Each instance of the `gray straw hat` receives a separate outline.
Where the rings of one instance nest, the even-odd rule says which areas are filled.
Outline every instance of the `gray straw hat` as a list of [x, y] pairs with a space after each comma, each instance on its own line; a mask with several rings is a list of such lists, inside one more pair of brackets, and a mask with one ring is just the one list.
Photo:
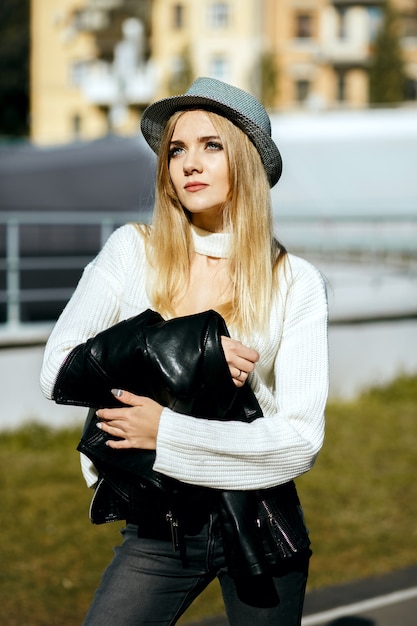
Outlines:
[[152, 104], [144, 110], [141, 122], [141, 130], [146, 140], [154, 152], [158, 154], [164, 129], [169, 119], [176, 111], [189, 108], [194, 109], [198, 108], [210, 110], [227, 118], [237, 126], [247, 135], [258, 150], [271, 187], [277, 183], [282, 173], [282, 161], [280, 153], [271, 136], [271, 126], [269, 116], [260, 102], [252, 95], [238, 88], [213, 78], [200, 77], [192, 84], [185, 94], [162, 99]]

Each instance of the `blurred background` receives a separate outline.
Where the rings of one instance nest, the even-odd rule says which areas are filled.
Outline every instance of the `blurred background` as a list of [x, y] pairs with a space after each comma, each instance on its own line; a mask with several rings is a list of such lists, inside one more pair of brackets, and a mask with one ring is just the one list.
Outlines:
[[[12, 626], [73, 626], [80, 624], [118, 535], [112, 524], [93, 528], [88, 521], [89, 494], [82, 481], [76, 449], [85, 410], [59, 406], [43, 398], [38, 383], [44, 344], [55, 321], [73, 291], [83, 270], [116, 227], [128, 221], [150, 221], [152, 213], [155, 159], [138, 131], [141, 113], [153, 100], [185, 91], [196, 76], [214, 76], [254, 93], [270, 112], [273, 136], [283, 155], [284, 172], [272, 195], [276, 235], [290, 250], [317, 264], [327, 280], [330, 311], [329, 331], [331, 380], [325, 444], [314, 470], [297, 481], [315, 547], [308, 589], [317, 589], [415, 566], [417, 550], [417, 487], [415, 483], [417, 405], [417, 0], [98, 0], [0, 0], [0, 374], [2, 398], [0, 417], [0, 523], [4, 539], [0, 544], [0, 601], [3, 623]], [[214, 586], [193, 605], [183, 622], [223, 613], [220, 593]], [[346, 623], [372, 623], [358, 617]], [[398, 614], [392, 623], [404, 623]]]
[[34, 419], [56, 424], [81, 417], [77, 410], [55, 406], [41, 397], [37, 382], [44, 343], [54, 322], [73, 291], [83, 267], [95, 255], [114, 228], [129, 220], [149, 221], [152, 212], [155, 159], [138, 131], [141, 112], [155, 99], [183, 92], [197, 75], [214, 76], [254, 93], [271, 114], [273, 136], [283, 155], [285, 173], [272, 193], [276, 234], [290, 250], [312, 260], [327, 278], [330, 307], [331, 398], [350, 398], [373, 385], [387, 383], [400, 374], [417, 373], [417, 0], [231, 0], [220, 2], [209, 0], [2, 0], [0, 12], [0, 374], [5, 390], [0, 428]]

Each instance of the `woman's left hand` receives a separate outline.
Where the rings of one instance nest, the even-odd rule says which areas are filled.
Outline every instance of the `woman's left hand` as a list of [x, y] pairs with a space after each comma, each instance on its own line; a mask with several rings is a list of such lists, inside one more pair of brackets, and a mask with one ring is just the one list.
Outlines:
[[162, 406], [150, 398], [136, 395], [123, 390], [112, 390], [113, 395], [124, 405], [119, 408], [105, 409], [100, 409], [96, 413], [100, 421], [98, 427], [113, 437], [121, 438], [117, 440], [109, 440], [107, 445], [112, 448], [117, 449], [136, 448], [152, 450], [156, 450], [156, 442], [160, 418], [163, 408]]
[[221, 336], [221, 341], [226, 360], [229, 367], [230, 373], [235, 386], [240, 387], [244, 385], [250, 373], [254, 370], [256, 362], [259, 360], [259, 354], [257, 351], [246, 346], [240, 342], [229, 337]]

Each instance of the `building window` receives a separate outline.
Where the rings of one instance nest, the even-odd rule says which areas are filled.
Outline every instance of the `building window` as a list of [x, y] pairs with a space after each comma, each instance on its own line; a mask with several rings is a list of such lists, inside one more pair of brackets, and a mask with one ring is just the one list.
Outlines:
[[107, 27], [109, 20], [105, 10], [100, 10], [100, 6], [96, 9], [93, 7], [75, 10], [73, 13], [73, 27], [78, 31], [84, 31], [86, 32], [103, 30], [103, 28]]
[[337, 101], [342, 103], [346, 101], [346, 73], [343, 71], [341, 71], [337, 73], [337, 90], [336, 97]]
[[309, 81], [305, 79], [301, 79], [296, 81], [295, 85], [296, 95], [296, 101], [299, 103], [304, 103], [306, 100], [309, 94], [310, 85], [310, 81]]
[[405, 99], [409, 101], [416, 101], [417, 99], [417, 80], [415, 79], [407, 79], [405, 85]]
[[80, 115], [78, 114], [74, 114], [71, 119], [72, 135], [72, 136], [74, 140], [78, 140], [81, 138], [82, 130], [82, 119]]
[[173, 10], [172, 18], [173, 27], [175, 30], [179, 30], [183, 28], [184, 26], [184, 6], [181, 4], [174, 4], [172, 8]]
[[306, 13], [297, 13], [295, 17], [295, 35], [297, 39], [308, 39], [313, 37], [313, 15], [310, 13]]
[[383, 20], [383, 15], [382, 11], [380, 7], [368, 7], [367, 9], [369, 25], [369, 39], [370, 43], [374, 42], [376, 38]]
[[347, 11], [346, 7], [340, 6], [336, 7], [337, 17], [337, 37], [340, 39], [346, 39], [347, 35]]
[[211, 2], [208, 8], [208, 23], [210, 28], [215, 29], [224, 29], [229, 27], [230, 23], [230, 5], [226, 2]]
[[88, 70], [89, 66], [88, 62], [82, 61], [75, 61], [70, 67], [70, 83], [73, 85], [78, 87], [81, 86], [88, 74]]
[[211, 58], [210, 67], [210, 74], [211, 76], [220, 80], [227, 81], [229, 76], [229, 65], [228, 61], [225, 57], [218, 56]]

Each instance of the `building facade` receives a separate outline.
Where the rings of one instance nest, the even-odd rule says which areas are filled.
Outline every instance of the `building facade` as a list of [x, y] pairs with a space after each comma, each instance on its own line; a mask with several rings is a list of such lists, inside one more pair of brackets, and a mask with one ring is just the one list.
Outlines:
[[177, 92], [176, 86], [185, 87], [182, 83], [181, 76], [192, 79], [197, 76], [211, 76], [231, 83], [253, 92], [257, 90], [256, 77], [256, 67], [263, 48], [263, 21], [264, 17], [263, 0], [231, 0], [224, 2], [185, 0], [176, 3], [171, 0], [155, 0], [152, 4], [152, 57], [160, 71], [158, 97]]
[[[379, 0], [266, 0], [268, 16], [265, 21], [266, 44], [272, 52], [280, 75], [279, 88], [275, 102], [277, 108], [307, 107], [312, 109], [341, 107], [363, 108], [368, 106], [369, 98], [368, 73], [376, 36], [383, 18], [383, 2]], [[398, 14], [399, 27], [398, 31], [408, 83], [409, 98], [416, 100], [417, 72], [417, 0], [390, 0]]]
[[62, 143], [79, 139], [86, 140], [97, 138], [112, 132], [123, 134], [131, 134], [137, 126], [140, 109], [147, 105], [156, 92], [156, 84], [148, 49], [150, 0], [32, 0], [31, 5], [31, 138], [35, 143], [44, 144]]
[[[296, 109], [319, 110], [339, 107], [365, 108], [369, 100], [368, 73], [375, 37], [383, 17], [382, 0], [181, 0], [32, 0], [32, 58], [31, 62], [32, 114], [32, 139], [38, 143], [56, 143], [98, 137], [110, 132], [130, 134], [136, 132], [141, 110], [154, 99], [182, 92], [196, 76], [205, 75], [216, 77], [250, 91], [262, 99], [269, 108], [276, 111]], [[391, 0], [400, 17], [400, 41], [408, 84], [407, 92], [410, 100], [417, 99], [417, 0]]]
[[77, 83], [76, 74], [77, 63], [82, 59], [92, 59], [98, 55], [91, 32], [75, 33], [70, 16], [75, 9], [74, 1], [64, 0], [58, 4], [52, 0], [34, 0], [31, 5], [31, 62], [30, 77], [31, 99], [31, 135], [34, 141], [44, 144], [54, 143], [82, 136], [88, 138], [104, 134], [106, 130], [106, 121], [100, 110], [90, 104], [81, 94]]

